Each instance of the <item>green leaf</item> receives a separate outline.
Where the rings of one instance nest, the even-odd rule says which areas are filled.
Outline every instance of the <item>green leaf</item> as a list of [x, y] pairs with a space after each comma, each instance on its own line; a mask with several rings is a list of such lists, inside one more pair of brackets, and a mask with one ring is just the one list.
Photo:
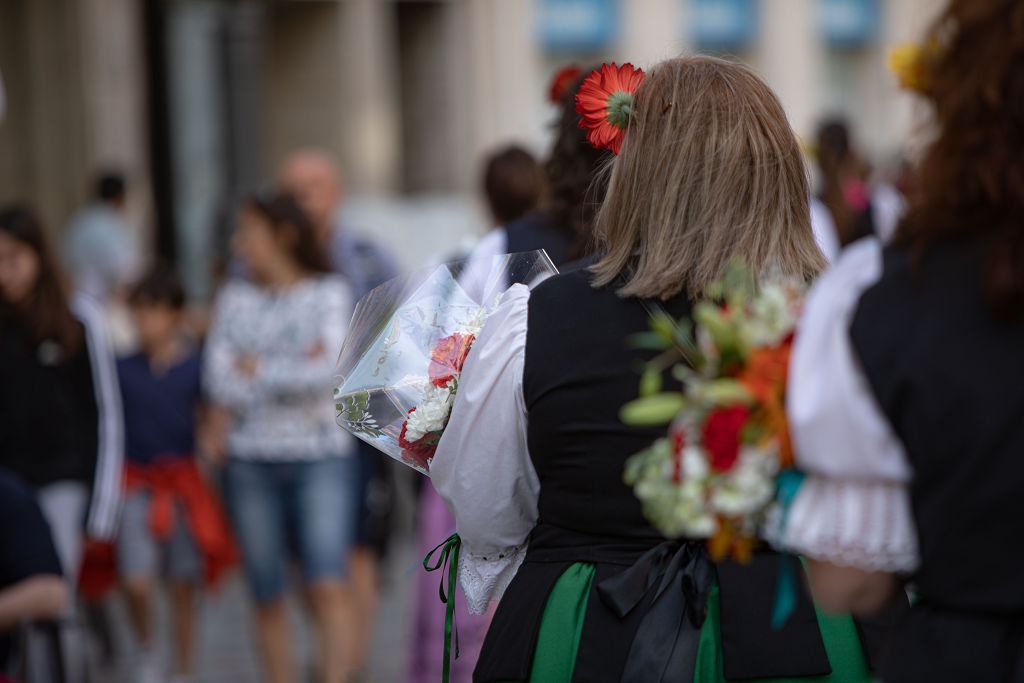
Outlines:
[[641, 376], [639, 392], [641, 397], [649, 397], [661, 391], [663, 384], [662, 375], [658, 368], [649, 365], [643, 372]]
[[718, 379], [702, 384], [699, 390], [699, 397], [694, 397], [714, 405], [727, 405], [741, 403], [745, 404], [753, 402], [753, 397], [742, 383], [733, 379]]
[[675, 319], [665, 312], [661, 312], [652, 316], [650, 325], [655, 334], [656, 334], [670, 344], [673, 340], [678, 328], [678, 324]]
[[634, 426], [657, 426], [670, 423], [685, 405], [686, 401], [685, 397], [677, 392], [662, 392], [636, 399], [624, 405], [620, 412], [620, 418], [624, 423]]
[[665, 351], [671, 347], [671, 343], [661, 335], [655, 332], [643, 332], [630, 335], [628, 339], [628, 343], [631, 348], [643, 350]]

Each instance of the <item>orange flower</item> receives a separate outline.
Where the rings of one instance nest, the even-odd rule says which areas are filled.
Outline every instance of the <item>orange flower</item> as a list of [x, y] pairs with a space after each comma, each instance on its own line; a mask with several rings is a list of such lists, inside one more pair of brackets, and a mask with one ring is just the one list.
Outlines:
[[580, 127], [587, 130], [588, 141], [598, 149], [610, 149], [615, 155], [619, 153], [629, 121], [633, 100], [633, 94], [644, 78], [644, 72], [629, 63], [618, 66], [614, 63], [604, 65], [593, 72], [585, 79], [576, 96], [576, 111], [581, 116]]
[[761, 405], [760, 415], [767, 433], [777, 438], [779, 445], [780, 466], [787, 467], [794, 465], [793, 453], [785, 410], [784, 400], [790, 354], [792, 347], [792, 340], [788, 339], [776, 347], [755, 349], [750, 355], [746, 365], [740, 374], [739, 379]]
[[570, 64], [560, 69], [553, 77], [549, 89], [549, 101], [554, 104], [560, 105], [568, 92], [569, 88], [576, 82], [582, 72], [582, 68], [575, 64]]
[[757, 348], [750, 353], [745, 366], [740, 373], [739, 379], [759, 403], [766, 404], [780, 401], [785, 389], [790, 354], [792, 345], [789, 340], [777, 346]]

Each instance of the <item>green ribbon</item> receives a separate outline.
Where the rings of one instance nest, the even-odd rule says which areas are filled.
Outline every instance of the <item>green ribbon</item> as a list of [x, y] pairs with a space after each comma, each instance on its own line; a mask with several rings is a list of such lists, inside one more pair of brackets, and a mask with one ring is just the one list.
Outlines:
[[[796, 608], [798, 587], [799, 566], [795, 558], [783, 553], [780, 557], [778, 576], [772, 611], [772, 628], [776, 630], [783, 628]], [[795, 468], [781, 472], [777, 479], [777, 500], [781, 506], [782, 512], [779, 526], [780, 532], [784, 535], [791, 506], [805, 478], [805, 474]]]
[[[444, 641], [444, 653], [442, 679], [442, 683], [449, 683], [451, 671], [451, 654], [453, 635], [454, 633], [455, 659], [459, 658], [459, 644], [457, 627], [455, 623], [455, 593], [457, 582], [459, 556], [461, 545], [461, 539], [457, 533], [453, 533], [447, 540], [437, 546], [427, 554], [423, 561], [423, 567], [428, 572], [442, 570], [442, 576], [439, 586], [439, 596], [442, 603], [446, 605]], [[445, 585], [445, 572], [447, 576], [447, 591]], [[436, 553], [437, 559], [433, 559]]]

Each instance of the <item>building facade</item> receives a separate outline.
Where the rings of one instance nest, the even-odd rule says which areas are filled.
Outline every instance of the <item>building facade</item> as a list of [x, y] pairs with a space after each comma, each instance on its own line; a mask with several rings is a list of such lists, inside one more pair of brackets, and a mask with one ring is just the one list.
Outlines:
[[[101, 165], [125, 168], [136, 190], [131, 208], [137, 224], [164, 256], [175, 259], [188, 274], [197, 297], [209, 295], [211, 265], [226, 244], [233, 203], [241, 193], [272, 182], [275, 166], [291, 148], [311, 145], [327, 149], [344, 163], [350, 195], [397, 206], [410, 197], [471, 197], [477, 192], [480, 158], [496, 145], [516, 140], [543, 155], [554, 110], [545, 98], [549, 76], [567, 62], [633, 61], [641, 67], [682, 52], [702, 51], [735, 56], [756, 68], [778, 92], [798, 133], [809, 140], [822, 116], [841, 113], [853, 122], [858, 140], [875, 161], [912, 141], [923, 119], [913, 97], [900, 91], [885, 66], [886, 52], [896, 43], [918, 38], [944, 3], [933, 0], [6, 0], [0, 4], [0, 70], [5, 84], [7, 111], [0, 128], [0, 200], [27, 199], [36, 205], [56, 231], [85, 197], [89, 174]], [[394, 219], [381, 238], [411, 244], [405, 261], [412, 265], [433, 238], [401, 239], [418, 232], [404, 217]], [[458, 237], [460, 227], [436, 234], [437, 252]]]

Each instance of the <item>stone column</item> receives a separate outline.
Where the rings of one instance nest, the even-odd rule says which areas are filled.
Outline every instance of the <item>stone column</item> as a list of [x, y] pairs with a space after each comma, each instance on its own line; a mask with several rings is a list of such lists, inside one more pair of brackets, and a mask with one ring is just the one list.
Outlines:
[[821, 66], [824, 58], [824, 48], [815, 21], [816, 13], [814, 0], [772, 0], [760, 2], [761, 21], [759, 45], [754, 56], [754, 65], [780, 97], [793, 128], [802, 139], [810, 139], [813, 134], [820, 107]]
[[399, 98], [397, 90], [396, 29], [393, 3], [385, 0], [347, 0], [339, 3], [337, 52], [340, 94], [337, 113], [341, 143], [347, 168], [346, 172], [353, 190], [373, 194], [391, 191], [398, 188], [401, 162]]
[[451, 91], [469, 105], [460, 114], [471, 134], [460, 184], [463, 191], [476, 191], [480, 160], [497, 145], [512, 142], [529, 145], [537, 154], [543, 154], [543, 143], [548, 137], [546, 127], [548, 112], [545, 101], [545, 86], [540, 54], [534, 32], [535, 25], [534, 0], [461, 0], [468, 15], [465, 45], [454, 54], [469, 67], [469, 83], [451, 82]]
[[686, 2], [678, 0], [645, 0], [641, 2], [620, 3], [620, 9], [624, 23], [624, 30], [620, 40], [621, 48], [618, 52], [621, 60], [630, 61], [636, 65], [645, 68], [664, 59], [680, 55], [687, 48], [688, 40], [685, 22]]
[[146, 123], [146, 97], [145, 62], [141, 33], [143, 23], [141, 3], [131, 0], [79, 0], [79, 61], [81, 72], [84, 133], [83, 146], [85, 171], [91, 179], [96, 169], [110, 167], [123, 171], [128, 176], [130, 193], [128, 208], [132, 226], [139, 229], [151, 221], [151, 196], [148, 141]]

